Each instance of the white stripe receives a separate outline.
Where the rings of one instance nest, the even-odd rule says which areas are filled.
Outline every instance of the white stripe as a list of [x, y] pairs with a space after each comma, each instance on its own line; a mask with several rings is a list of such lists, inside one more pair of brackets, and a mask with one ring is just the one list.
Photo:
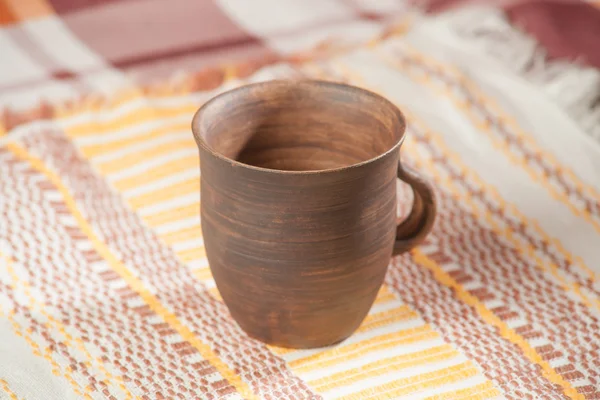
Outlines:
[[[158, 110], [173, 109], [189, 104], [196, 103], [200, 107], [204, 102], [221, 93], [243, 84], [246, 80], [237, 80], [227, 82], [213, 90], [201, 92], [187, 93], [165, 97], [152, 97], [152, 95], [146, 96], [140, 94], [135, 98], [120, 105], [113, 108], [109, 105], [90, 111], [85, 111], [63, 117], [59, 121], [63, 128], [69, 128], [80, 124], [99, 123], [103, 123], [118, 119], [138, 109], [146, 107]], [[270, 67], [265, 67], [265, 69], [270, 69]]]
[[[177, 197], [177, 198], [160, 203], [148, 206], [142, 207], [138, 209], [138, 213], [143, 216], [150, 216], [173, 209], [194, 204], [198, 204], [198, 211], [200, 206], [199, 207], [200, 194], [191, 193], [193, 194]], [[199, 210], [198, 213], [199, 216]]]
[[369, 312], [369, 316], [370, 315], [381, 312], [404, 306], [405, 304], [398, 300], [391, 300], [393, 301], [383, 302], [385, 303], [374, 304]]
[[[380, 371], [381, 375], [365, 380], [359, 380], [347, 386], [333, 389], [327, 393], [327, 397], [337, 397], [359, 392], [365, 389], [385, 384], [399, 379], [415, 377], [418, 375], [436, 371], [456, 365], [467, 360], [464, 357], [459, 355], [448, 360], [424, 365], [414, 366], [396, 371], [392, 371], [386, 374], [385, 371]], [[384, 392], [374, 393], [382, 396]], [[408, 386], [413, 384], [412, 381], [406, 384]], [[412, 398], [416, 398], [414, 392]], [[418, 398], [422, 398], [420, 395]]]
[[203, 280], [202, 281], [202, 282], [207, 289], [211, 289], [216, 287], [216, 283], [215, 283], [214, 279], [210, 278], [209, 279]]
[[198, 228], [200, 234], [200, 215], [197, 216], [183, 219], [176, 221], [170, 222], [159, 226], [154, 229], [160, 235], [178, 231], [184, 229], [195, 227], [199, 227]]
[[138, 196], [162, 189], [163, 188], [191, 179], [195, 178], [199, 179], [200, 174], [198, 168], [192, 168], [166, 177], [123, 192], [124, 197], [129, 199]]
[[[206, 269], [205, 268], [209, 267], [208, 259], [204, 258], [203, 259], [193, 260], [185, 264], [191, 269], [194, 270]], [[207, 280], [203, 282], [208, 282], [208, 280]]]
[[193, 144], [193, 138], [190, 130], [175, 132], [166, 135], [162, 137], [134, 144], [126, 147], [122, 149], [116, 150], [108, 154], [101, 155], [93, 158], [93, 163], [105, 163], [133, 153], [137, 153], [157, 147], [161, 145], [180, 140], [190, 139], [190, 144]]
[[194, 249], [196, 248], [200, 248], [204, 246], [204, 243], [202, 238], [195, 238], [197, 239], [193, 239], [186, 241], [178, 243], [172, 245], [173, 250], [177, 252]]
[[124, 126], [122, 129], [112, 130], [108, 132], [95, 132], [81, 137], [77, 137], [74, 139], [78, 146], [84, 148], [88, 146], [101, 145], [119, 141], [149, 133], [149, 131], [166, 127], [172, 125], [191, 122], [192, 113], [185, 113], [185, 114], [167, 118], [161, 118], [143, 122], [138, 122], [128, 126]]
[[165, 155], [156, 157], [152, 159], [135, 165], [129, 168], [107, 175], [107, 179], [112, 182], [116, 182], [119, 180], [131, 177], [172, 161], [190, 156], [197, 155], [199, 151], [195, 148], [188, 148], [180, 150]]
[[[418, 398], [425, 398], [430, 397], [436, 395], [440, 395], [446, 392], [465, 389], [471, 388], [481, 384], [485, 383], [487, 380], [483, 374], [480, 373], [476, 375], [469, 378], [465, 379], [449, 384], [444, 384], [438, 387], [427, 388], [422, 391], [418, 393]], [[397, 399], [406, 399], [404, 400], [414, 399], [417, 395], [416, 393], [404, 395]], [[531, 393], [535, 399], [539, 393]], [[526, 389], [522, 391], [528, 392]]]

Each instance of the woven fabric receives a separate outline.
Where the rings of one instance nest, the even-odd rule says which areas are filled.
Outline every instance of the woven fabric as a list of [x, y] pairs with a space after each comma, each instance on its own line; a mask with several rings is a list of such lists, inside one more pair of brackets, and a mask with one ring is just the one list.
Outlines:
[[[423, 24], [355, 49], [319, 58], [211, 70], [173, 84], [125, 91], [108, 101], [95, 97], [47, 109], [44, 118], [31, 118], [5, 130], [0, 147], [0, 398], [17, 399], [333, 399], [599, 399], [600, 387], [600, 147], [581, 131], [577, 123], [526, 81], [485, 56], [448, 40], [447, 32], [435, 24]], [[192, 115], [203, 102], [217, 93], [244, 83], [277, 78], [303, 77], [348, 82], [382, 94], [401, 107], [408, 119], [407, 139], [401, 151], [403, 161], [420, 171], [435, 185], [440, 214], [428, 241], [414, 251], [391, 260], [385, 283], [366, 320], [353, 336], [334, 347], [312, 350], [289, 350], [271, 347], [248, 338], [235, 324], [221, 300], [207, 264], [199, 220], [200, 176], [197, 149], [189, 129]], [[400, 186], [398, 199], [403, 212], [410, 208], [410, 192]], [[91, 2], [84, 2], [74, 13], [84, 13]]]

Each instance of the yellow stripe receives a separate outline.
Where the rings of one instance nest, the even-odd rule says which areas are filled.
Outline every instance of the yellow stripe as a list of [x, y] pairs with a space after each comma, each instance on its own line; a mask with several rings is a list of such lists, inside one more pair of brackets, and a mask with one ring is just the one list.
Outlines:
[[[191, 120], [193, 114], [198, 109], [198, 105], [194, 104], [186, 104], [175, 107], [141, 107], [125, 115], [106, 121], [88, 121], [82, 124], [69, 127], [66, 130], [67, 135], [73, 138], [96, 136], [101, 136], [108, 133], [132, 126], [148, 122], [189, 115]], [[189, 122], [185, 128], [190, 129]]]
[[[471, 104], [456, 96], [455, 91], [449, 86], [440, 87], [437, 79], [433, 81], [428, 71], [422, 71], [423, 74], [417, 74], [408, 66], [380, 52], [376, 53], [383, 60], [419, 82], [431, 88], [447, 98], [451, 99], [458, 109], [462, 110], [470, 118], [472, 123], [479, 129], [488, 133], [488, 137], [496, 149], [501, 150], [508, 159], [525, 171], [534, 181], [538, 182], [557, 200], [561, 202], [569, 208], [572, 213], [590, 223], [600, 234], [600, 223], [594, 219], [591, 213], [586, 209], [578, 209], [567, 194], [556, 189], [554, 185], [549, 181], [547, 175], [530, 166], [529, 161], [513, 152], [510, 144], [500, 139], [496, 138], [491, 130], [490, 121], [481, 119], [473, 110]], [[579, 191], [586, 192], [585, 188], [591, 191], [591, 187], [585, 186], [571, 171], [559, 164], [548, 152], [544, 152], [531, 142], [530, 136], [520, 131], [518, 127], [513, 127], [519, 138], [533, 147], [535, 153], [550, 163], [561, 172], [566, 174]], [[425, 64], [429, 63], [422, 54], [412, 54], [413, 58]], [[499, 110], [493, 110], [500, 114], [498, 119], [506, 125], [510, 125], [505, 121], [509, 118], [503, 115]], [[464, 76], [459, 77], [470, 89], [474, 90], [474, 85], [470, 85]], [[480, 92], [477, 100], [485, 104], [486, 100]], [[600, 201], [600, 194], [593, 192], [592, 195], [596, 201]]]
[[[402, 305], [402, 306], [389, 310], [373, 314], [369, 314], [356, 332], [363, 332], [378, 328], [385, 325], [419, 317], [418, 314], [409, 308], [408, 306]], [[374, 304], [383, 304], [392, 301], [397, 300], [394, 294], [390, 292], [385, 284], [380, 290]], [[273, 346], [268, 346], [272, 352], [278, 355], [283, 355], [302, 350], [288, 348], [284, 348]]]
[[[85, 364], [89, 367], [96, 365], [107, 379], [100, 379], [109, 387], [114, 387], [112, 380], [115, 379], [119, 388], [123, 391], [127, 399], [132, 399], [132, 395], [127, 389], [121, 376], [113, 376], [104, 366], [103, 360], [99, 357], [94, 358], [88, 351], [83, 342], [79, 337], [75, 338], [67, 332], [65, 326], [46, 311], [44, 304], [37, 301], [33, 296], [31, 292], [29, 283], [20, 279], [13, 268], [11, 259], [0, 252], [0, 259], [4, 260], [6, 264], [9, 276], [11, 276], [13, 283], [11, 286], [14, 290], [18, 286], [22, 286], [25, 295], [29, 301], [31, 307], [35, 306], [37, 310], [50, 322], [48, 325], [53, 326], [65, 338], [64, 342], [67, 347], [77, 347], [85, 356], [86, 360]], [[72, 344], [76, 341], [76, 345]]]
[[19, 398], [10, 388], [7, 381], [3, 379], [0, 379], [0, 385], [5, 393], [9, 396], [11, 400], [20, 400]]
[[[478, 186], [481, 191], [488, 193], [501, 208], [508, 210], [516, 217], [522, 225], [534, 227], [538, 235], [546, 242], [553, 243], [561, 255], [572, 265], [577, 265], [585, 271], [590, 279], [595, 282], [597, 278], [596, 274], [584, 262], [581, 258], [575, 259], [562, 245], [558, 240], [548, 236], [536, 221], [531, 221], [520, 212], [517, 207], [510, 203], [506, 202], [493, 186], [488, 184], [462, 162], [461, 158], [449, 149], [442, 139], [440, 134], [434, 132], [419, 118], [404, 107], [403, 111], [412, 124], [419, 126], [422, 134], [437, 147], [449, 162], [459, 169], [461, 173]], [[449, 178], [442, 178], [430, 159], [427, 169], [431, 171], [436, 181], [439, 185], [450, 189], [453, 194], [469, 204], [471, 210], [477, 214], [478, 218], [486, 219], [490, 224], [494, 232], [500, 236], [506, 238], [524, 258], [531, 257], [539, 268], [549, 273], [560, 282], [565, 291], [570, 291], [579, 296], [583, 303], [591, 307], [594, 306], [600, 310], [600, 301], [598, 300], [592, 305], [589, 299], [580, 290], [578, 284], [569, 282], [561, 275], [559, 267], [554, 263], [542, 260], [537, 254], [536, 250], [532, 245], [523, 246], [513, 235], [513, 229], [501, 229], [488, 211], [480, 212], [471, 195], [460, 188]], [[421, 161], [417, 159], [422, 153], [416, 150], [412, 141], [407, 140], [405, 144], [407, 150], [414, 155], [415, 162], [419, 164], [419, 168], [423, 168]], [[355, 80], [359, 80], [366, 87], [365, 81], [361, 76], [344, 65], [340, 64], [340, 68]]]
[[206, 255], [204, 247], [198, 247], [191, 249], [187, 250], [178, 252], [177, 254], [181, 260], [185, 263], [195, 260], [204, 259], [206, 259]]
[[484, 400], [500, 396], [501, 392], [497, 389], [496, 389], [491, 381], [486, 382], [469, 388], [452, 391], [428, 397], [423, 400]]
[[449, 345], [443, 345], [420, 351], [382, 359], [351, 369], [343, 371], [308, 382], [315, 390], [321, 393], [329, 391], [336, 388], [349, 385], [356, 382], [389, 373], [434, 362], [444, 361], [461, 355]]
[[368, 315], [356, 332], [364, 332], [376, 329], [387, 325], [412, 319], [418, 318], [418, 314], [405, 305], [388, 310]]
[[379, 291], [374, 303], [375, 304], [381, 304], [396, 300], [397, 300], [396, 296], [391, 292], [390, 291], [388, 287], [384, 284]]
[[424, 325], [418, 327], [398, 331], [378, 336], [352, 344], [341, 345], [321, 352], [290, 361], [288, 364], [298, 373], [311, 371], [324, 368], [354, 359], [370, 352], [383, 350], [395, 347], [401, 345], [405, 345], [438, 338], [439, 334], [431, 329], [430, 325]]
[[195, 143], [190, 133], [190, 139], [183, 139], [168, 143], [158, 144], [155, 147], [131, 154], [128, 154], [116, 159], [95, 164], [97, 167], [105, 176], [122, 170], [127, 169], [146, 161], [180, 150], [197, 148]]
[[213, 352], [209, 346], [196, 337], [192, 331], [186, 326], [155, 297], [134, 274], [129, 271], [110, 251], [108, 247], [96, 236], [92, 228], [78, 209], [74, 199], [57, 175], [46, 167], [40, 160], [29, 154], [24, 149], [12, 143], [7, 145], [8, 149], [21, 158], [28, 161], [34, 168], [45, 175], [53, 183], [63, 196], [64, 201], [73, 216], [77, 221], [80, 228], [86, 235], [96, 250], [111, 267], [145, 302], [153, 312], [160, 316], [166, 322], [185, 340], [198, 350], [201, 356], [212, 364], [222, 376], [226, 379], [246, 398], [257, 399], [246, 383]]
[[155, 214], [144, 216], [144, 221], [150, 226], [154, 228], [161, 225], [195, 217], [200, 215], [200, 202], [196, 202], [189, 205], [176, 208], [165, 211]]
[[470, 362], [463, 363], [439, 370], [425, 373], [410, 377], [398, 379], [388, 383], [379, 386], [366, 389], [350, 395], [340, 397], [337, 399], [341, 400], [390, 399], [415, 393], [419, 391], [437, 387], [442, 385], [446, 385], [465, 380], [479, 374], [477, 368]]
[[197, 155], [194, 155], [171, 161], [142, 172], [136, 175], [116, 181], [112, 184], [121, 192], [129, 190], [154, 182], [180, 172], [192, 169], [199, 169], [199, 159]]
[[107, 102], [106, 98], [92, 95], [85, 98], [75, 105], [71, 104], [59, 104], [55, 112], [56, 118], [58, 119], [67, 120], [72, 117], [79, 114], [110, 110], [119, 107], [124, 104], [128, 103], [140, 98], [145, 97], [143, 91], [138, 87], [131, 87], [124, 90], [112, 97], [111, 101]]
[[200, 280], [202, 281], [210, 279], [214, 278], [213, 277], [211, 271], [209, 267], [205, 267], [200, 269], [200, 268], [193, 271], [194, 276]]
[[217, 300], [221, 302], [223, 302], [223, 300], [217, 287], [213, 287], [209, 289], [208, 288], [208, 292]]
[[200, 238], [202, 234], [201, 231], [201, 227], [199, 223], [197, 227], [186, 228], [181, 230], [161, 235], [160, 234], [160, 238], [166, 243], [170, 245], [177, 243], [194, 239]]
[[432, 272], [437, 281], [452, 289], [457, 297], [466, 304], [474, 308], [485, 322], [497, 328], [500, 335], [507, 340], [519, 347], [522, 351], [524, 356], [534, 363], [541, 367], [543, 376], [551, 382], [562, 387], [566, 395], [574, 399], [586, 400], [584, 396], [580, 394], [573, 388], [569, 382], [562, 378], [536, 351], [532, 346], [492, 312], [474, 296], [472, 295], [459, 284], [436, 263], [416, 248], [413, 252], [414, 261], [423, 266]]
[[138, 144], [143, 143], [163, 137], [171, 134], [190, 130], [190, 122], [184, 122], [153, 129], [145, 133], [126, 138], [119, 139], [112, 142], [99, 144], [89, 145], [80, 147], [81, 150], [87, 158], [93, 158], [126, 148]]
[[148, 193], [130, 198], [128, 201], [133, 209], [138, 209], [142, 207], [155, 205], [179, 197], [196, 193], [200, 196], [200, 182], [199, 178], [193, 178], [164, 187]]

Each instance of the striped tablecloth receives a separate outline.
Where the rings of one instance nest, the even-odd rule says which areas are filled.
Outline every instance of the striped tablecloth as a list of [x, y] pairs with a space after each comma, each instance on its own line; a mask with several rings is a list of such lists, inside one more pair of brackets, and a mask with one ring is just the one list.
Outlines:
[[[48, 107], [41, 116], [4, 129], [0, 142], [0, 398], [5, 399], [331, 399], [600, 399], [600, 146], [586, 135], [580, 125], [536, 87], [493, 60], [453, 41], [438, 24], [426, 24], [330, 57], [273, 63], [265, 66], [213, 70], [171, 84], [123, 91], [108, 100], [91, 96], [65, 106]], [[298, 351], [269, 347], [246, 337], [232, 320], [215, 287], [205, 256], [199, 218], [200, 176], [197, 150], [190, 129], [191, 116], [207, 98], [237, 85], [262, 79], [307, 77], [348, 82], [378, 92], [395, 102], [408, 116], [408, 134], [402, 157], [434, 183], [439, 201], [439, 218], [427, 242], [411, 253], [392, 259], [385, 283], [367, 319], [353, 337], [331, 348]], [[409, 192], [400, 187], [400, 205], [403, 210], [410, 206]]]

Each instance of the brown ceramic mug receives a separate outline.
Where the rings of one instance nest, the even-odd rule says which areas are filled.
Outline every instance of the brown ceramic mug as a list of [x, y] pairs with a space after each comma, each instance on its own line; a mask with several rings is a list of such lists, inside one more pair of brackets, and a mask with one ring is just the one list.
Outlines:
[[[317, 81], [271, 81], [244, 86], [218, 95], [200, 108], [191, 125], [200, 151], [201, 169], [201, 219], [207, 258], [219, 291], [232, 316], [249, 335], [269, 344], [298, 348], [320, 347], [341, 341], [353, 333], [367, 314], [383, 281], [391, 256], [405, 252], [422, 241], [433, 225], [436, 210], [433, 192], [428, 184], [399, 162], [399, 149], [404, 139], [405, 121], [400, 111], [389, 101], [371, 92], [347, 85]], [[414, 192], [413, 208], [406, 220], [397, 226], [396, 177], [411, 185]]]

